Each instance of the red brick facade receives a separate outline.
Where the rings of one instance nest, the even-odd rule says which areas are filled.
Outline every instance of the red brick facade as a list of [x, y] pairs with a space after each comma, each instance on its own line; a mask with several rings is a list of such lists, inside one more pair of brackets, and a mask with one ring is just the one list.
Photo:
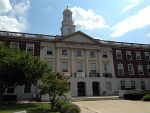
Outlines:
[[26, 39], [28, 38], [24, 39], [18, 38], [12, 38], [14, 37], [10, 38], [4, 37], [0, 37], [0, 41], [5, 42], [7, 46], [9, 46], [11, 42], [18, 42], [19, 44], [19, 46], [20, 50], [25, 51], [26, 51], [26, 45], [27, 43], [34, 44], [34, 56], [40, 56], [40, 41], [38, 40], [34, 40], [30, 38]]
[[[113, 56], [114, 66], [115, 74], [117, 78], [150, 78], [150, 75], [148, 75], [147, 66], [148, 65], [150, 65], [150, 60], [148, 61], [149, 60], [145, 60], [145, 57], [144, 52], [149, 52], [150, 54], [150, 49], [146, 49], [140, 48], [142, 49], [125, 48], [115, 47], [117, 48], [113, 48]], [[118, 73], [118, 69], [117, 64], [123, 64], [124, 69], [124, 73], [123, 75], [119, 75]], [[128, 70], [128, 64], [133, 64], [134, 71], [134, 75], [129, 75]], [[143, 67], [143, 69], [144, 75], [139, 75], [138, 72], [138, 64], [142, 65]], [[122, 55], [122, 59], [117, 59], [116, 54], [116, 50], [121, 50]], [[126, 57], [126, 51], [131, 51], [132, 57], [131, 61], [130, 59], [129, 61]], [[137, 60], [136, 58], [136, 54], [135, 51], [140, 51], [141, 55], [141, 60]]]

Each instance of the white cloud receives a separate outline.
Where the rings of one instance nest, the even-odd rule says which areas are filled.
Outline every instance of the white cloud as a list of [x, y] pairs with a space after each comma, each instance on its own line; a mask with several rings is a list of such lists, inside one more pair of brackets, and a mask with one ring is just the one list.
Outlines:
[[75, 26], [76, 25], [81, 29], [89, 29], [91, 30], [97, 28], [108, 28], [109, 26], [105, 24], [105, 20], [99, 15], [96, 15], [91, 9], [87, 10], [87, 11], [79, 7], [75, 7], [71, 8], [71, 9], [73, 13], [73, 17], [75, 22]]
[[124, 13], [132, 8], [133, 8], [138, 5], [141, 1], [142, 0], [130, 0], [131, 4], [126, 6], [125, 9], [124, 7], [120, 13], [121, 14], [123, 14]]
[[[1, 13], [3, 14], [0, 15], [0, 30], [16, 31], [23, 31], [27, 29], [28, 27], [28, 23], [26, 19], [28, 8], [29, 10], [30, 4], [30, 0], [19, 0], [21, 1], [17, 2], [12, 5], [9, 6], [11, 6], [11, 10], [8, 10], [7, 13], [4, 13], [1, 11], [0, 12]], [[0, 5], [2, 6], [6, 5], [6, 4], [4, 4], [4, 2], [2, 2], [3, 4]], [[8, 6], [9, 3], [10, 4], [9, 2], [10, 1], [6, 2]], [[4, 10], [8, 9], [6, 8], [2, 9]]]
[[134, 30], [138, 28], [141, 28], [150, 24], [150, 5], [145, 8], [137, 12], [138, 13], [120, 22], [112, 27], [112, 28], [114, 31], [111, 35], [111, 37], [118, 37], [132, 30]]
[[11, 6], [9, 0], [0, 0], [0, 13], [1, 13], [7, 12], [13, 8]]
[[132, 4], [127, 6], [123, 9], [121, 9], [123, 10], [119, 13], [122, 14], [132, 8], [136, 6], [137, 6], [136, 2], [135, 4]]

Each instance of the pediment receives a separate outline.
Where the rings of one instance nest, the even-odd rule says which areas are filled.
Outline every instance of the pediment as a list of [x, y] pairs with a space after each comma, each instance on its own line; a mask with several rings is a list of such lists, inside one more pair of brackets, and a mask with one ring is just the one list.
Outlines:
[[96, 40], [89, 36], [79, 31], [80, 32], [76, 32], [63, 38], [62, 41], [69, 42], [81, 43], [85, 43], [94, 44], [98, 43]]

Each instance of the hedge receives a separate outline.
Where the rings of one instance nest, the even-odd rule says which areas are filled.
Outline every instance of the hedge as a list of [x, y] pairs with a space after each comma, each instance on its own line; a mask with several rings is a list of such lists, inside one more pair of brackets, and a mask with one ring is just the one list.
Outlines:
[[141, 99], [144, 101], [150, 101], [150, 94], [148, 94], [146, 95]]
[[125, 99], [134, 100], [142, 100], [143, 96], [148, 95], [146, 94], [150, 94], [150, 91], [144, 91], [137, 93], [125, 94], [124, 97]]
[[56, 109], [62, 113], [80, 113], [81, 112], [80, 108], [76, 105], [67, 101], [61, 100], [56, 104]]

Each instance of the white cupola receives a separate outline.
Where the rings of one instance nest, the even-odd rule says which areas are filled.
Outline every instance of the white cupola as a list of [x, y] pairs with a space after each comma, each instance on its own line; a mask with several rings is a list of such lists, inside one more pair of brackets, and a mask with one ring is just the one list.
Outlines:
[[61, 35], [67, 35], [71, 33], [75, 32], [75, 26], [73, 21], [72, 20], [72, 13], [70, 9], [68, 7], [67, 5], [67, 7], [63, 12], [63, 18], [61, 30]]

